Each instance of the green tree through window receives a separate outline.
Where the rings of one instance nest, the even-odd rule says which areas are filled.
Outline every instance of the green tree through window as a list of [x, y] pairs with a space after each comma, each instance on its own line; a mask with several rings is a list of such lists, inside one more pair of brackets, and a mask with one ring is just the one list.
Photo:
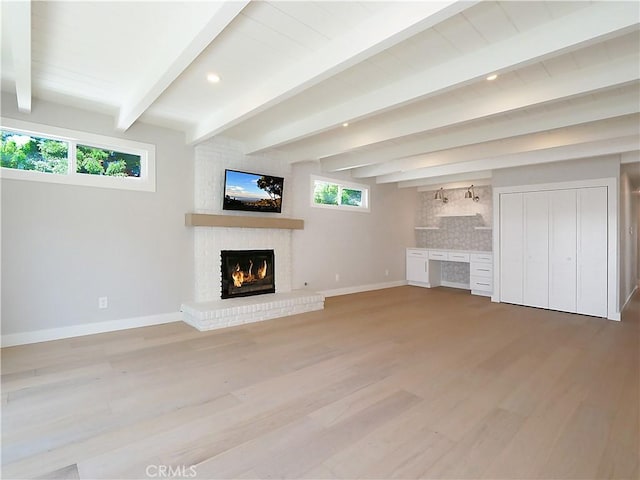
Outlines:
[[1, 167], [23, 170], [29, 170], [49, 173], [66, 174], [68, 170], [68, 154], [69, 146], [67, 142], [22, 134], [3, 130], [1, 134], [0, 153], [0, 163]]

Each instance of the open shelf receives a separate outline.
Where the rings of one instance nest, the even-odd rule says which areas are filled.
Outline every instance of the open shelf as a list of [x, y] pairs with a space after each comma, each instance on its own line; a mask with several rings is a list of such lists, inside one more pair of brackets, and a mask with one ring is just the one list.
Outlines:
[[439, 214], [435, 216], [438, 217], [474, 217], [478, 215], [477, 213], [473, 213], [469, 214], [465, 213], [463, 214]]
[[269, 217], [263, 217], [239, 215], [221, 215], [209, 214], [187, 213], [185, 216], [185, 225], [192, 227], [221, 227], [244, 228], [261, 228], [284, 229], [304, 229], [304, 220], [300, 219]]

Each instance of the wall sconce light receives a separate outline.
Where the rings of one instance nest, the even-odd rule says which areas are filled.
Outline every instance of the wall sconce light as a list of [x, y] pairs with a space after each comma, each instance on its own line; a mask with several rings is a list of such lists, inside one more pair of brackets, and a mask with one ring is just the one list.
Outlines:
[[475, 202], [479, 202], [480, 198], [475, 194], [474, 185], [471, 185], [465, 194], [465, 199], [471, 199]]
[[448, 202], [448, 198], [445, 196], [443, 188], [440, 188], [440, 189], [436, 191], [434, 198], [436, 200], [440, 200], [444, 203], [446, 203]]

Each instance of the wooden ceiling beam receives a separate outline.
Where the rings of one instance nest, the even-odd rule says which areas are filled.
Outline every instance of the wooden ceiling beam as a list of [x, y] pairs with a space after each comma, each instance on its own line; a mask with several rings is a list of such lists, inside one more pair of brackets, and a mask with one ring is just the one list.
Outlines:
[[425, 135], [415, 140], [408, 139], [400, 144], [391, 141], [373, 150], [356, 151], [325, 158], [320, 161], [323, 171], [330, 172], [361, 168], [371, 172], [373, 176], [384, 174], [384, 162], [445, 150], [456, 147], [491, 141], [515, 136], [532, 134], [573, 125], [603, 120], [640, 112], [639, 95], [635, 86], [631, 91], [628, 87], [595, 99], [587, 98], [580, 102], [575, 101], [570, 104], [549, 105], [537, 112], [530, 112], [526, 117], [497, 119], [491, 122], [480, 120], [451, 129]]
[[400, 8], [395, 7], [383, 11], [330, 42], [317, 53], [290, 67], [228, 106], [215, 112], [208, 118], [198, 124], [188, 138], [189, 143], [201, 142], [236, 125], [341, 72], [397, 44], [406, 39], [443, 21], [479, 2], [473, 1], [450, 0], [442, 2], [411, 2]]
[[[317, 112], [304, 118], [295, 119], [247, 142], [247, 153], [254, 153], [282, 146], [338, 127], [347, 120], [355, 127], [354, 122], [368, 118], [385, 111], [483, 79], [489, 74], [509, 71], [584, 47], [599, 39], [616, 37], [632, 31], [638, 24], [636, 5], [632, 2], [619, 2], [614, 10], [608, 2], [596, 2], [590, 6], [550, 21], [542, 25], [486, 47], [362, 95], [350, 101]], [[317, 159], [347, 151], [346, 149], [320, 150], [311, 158], [306, 154], [304, 160]], [[371, 143], [384, 140], [368, 134]]]
[[139, 83], [137, 87], [123, 104], [120, 109], [117, 121], [116, 128], [122, 131], [127, 130], [185, 70], [200, 54], [231, 22], [249, 2], [249, 0], [239, 0], [230, 2], [219, 2], [218, 7], [204, 23], [201, 29], [188, 39], [175, 56], [169, 55], [163, 56], [161, 60], [149, 69], [147, 74]]
[[459, 104], [452, 104], [433, 109], [429, 108], [413, 109], [411, 114], [399, 115], [383, 124], [369, 125], [361, 132], [356, 125], [348, 134], [327, 139], [314, 145], [306, 145], [298, 151], [286, 150], [293, 159], [310, 160], [352, 151], [377, 143], [394, 140], [399, 138], [480, 120], [486, 117], [504, 114], [564, 100], [632, 84], [640, 79], [637, 57], [630, 55], [609, 63], [606, 69], [597, 66], [572, 72], [561, 77], [556, 77], [523, 86], [500, 91], [465, 103], [464, 108], [460, 108]]
[[9, 36], [11, 44], [11, 52], [14, 70], [15, 88], [18, 108], [20, 112], [31, 113], [32, 93], [31, 52], [31, 0], [26, 1], [18, 1], [2, 2], [2, 15], [4, 19], [3, 26], [9, 30]]
[[451, 164], [463, 161], [501, 156], [518, 152], [523, 152], [550, 148], [559, 146], [619, 137], [637, 133], [640, 122], [640, 114], [635, 114], [617, 118], [550, 130], [528, 135], [523, 135], [470, 145], [463, 146], [443, 151], [434, 152], [409, 158], [393, 160], [373, 169], [369, 167], [357, 168], [351, 171], [352, 178], [366, 178], [385, 175], [397, 172], [408, 172], [434, 166]]
[[640, 137], [637, 133], [633, 135], [590, 142], [584, 142], [521, 152], [495, 157], [490, 157], [461, 162], [418, 169], [410, 172], [403, 172], [377, 177], [376, 182], [381, 184], [407, 181], [481, 171], [555, 162], [583, 158], [590, 158], [613, 154], [636, 151], [640, 141]]

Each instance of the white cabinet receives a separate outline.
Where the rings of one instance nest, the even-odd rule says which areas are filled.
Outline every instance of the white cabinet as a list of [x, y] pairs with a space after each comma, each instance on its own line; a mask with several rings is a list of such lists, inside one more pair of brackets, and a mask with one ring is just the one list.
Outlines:
[[468, 253], [450, 252], [448, 252], [447, 259], [449, 261], [463, 263], [469, 263], [470, 261], [470, 254]]
[[549, 291], [548, 226], [549, 217], [548, 206], [548, 192], [534, 192], [524, 195], [524, 232], [523, 299], [522, 304], [529, 306], [543, 308], [548, 308]]
[[[492, 275], [492, 262], [493, 257], [491, 253], [487, 253], [452, 250], [439, 250], [420, 248], [406, 248], [406, 277], [409, 285], [425, 287], [429, 288], [439, 286], [447, 283], [441, 280], [441, 262], [471, 263], [470, 270], [470, 279], [471, 289], [473, 294], [489, 296], [492, 291], [493, 280]], [[477, 281], [474, 284], [474, 277]]]
[[607, 267], [608, 212], [606, 187], [583, 188], [500, 194], [500, 263], [500, 301], [530, 306], [606, 317], [608, 284]]
[[577, 192], [577, 313], [607, 317], [608, 260], [607, 191], [605, 187], [583, 188]]
[[493, 289], [493, 256], [490, 254], [470, 254], [470, 285], [472, 293], [476, 295], [491, 296]]
[[445, 261], [448, 260], [448, 254], [446, 251], [430, 250], [429, 251], [429, 259]]
[[524, 249], [523, 193], [508, 193], [500, 195], [500, 297], [500, 301], [510, 303], [523, 304]]
[[576, 312], [577, 279], [577, 239], [576, 190], [562, 190], [550, 192], [549, 197], [549, 309], [571, 312]]
[[428, 251], [421, 249], [406, 249], [406, 274], [407, 280], [410, 285], [421, 286], [430, 286], [429, 281], [429, 270]]

